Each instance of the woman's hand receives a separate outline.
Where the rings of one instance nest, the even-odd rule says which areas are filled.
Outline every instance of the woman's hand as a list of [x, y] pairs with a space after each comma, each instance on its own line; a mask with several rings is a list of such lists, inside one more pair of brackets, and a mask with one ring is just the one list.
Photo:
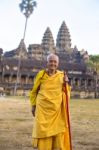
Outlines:
[[32, 114], [35, 118], [35, 113], [36, 107], [35, 105], [33, 106], [32, 107]]
[[63, 77], [64, 82], [69, 82], [69, 80], [66, 72], [64, 70], [64, 79]]

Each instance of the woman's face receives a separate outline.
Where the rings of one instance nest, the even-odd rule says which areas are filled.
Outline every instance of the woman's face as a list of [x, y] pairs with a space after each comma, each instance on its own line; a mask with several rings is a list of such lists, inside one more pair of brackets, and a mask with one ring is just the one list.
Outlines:
[[47, 65], [48, 69], [54, 71], [58, 68], [58, 63], [59, 65], [57, 58], [53, 56], [51, 57], [50, 57], [47, 63]]

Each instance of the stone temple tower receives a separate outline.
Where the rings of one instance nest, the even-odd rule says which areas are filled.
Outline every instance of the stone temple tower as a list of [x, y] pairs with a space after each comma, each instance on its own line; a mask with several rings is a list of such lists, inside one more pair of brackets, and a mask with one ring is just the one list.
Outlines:
[[64, 20], [60, 28], [57, 36], [56, 43], [57, 51], [60, 52], [66, 51], [67, 53], [71, 48], [71, 43], [70, 34], [65, 22]]
[[48, 26], [44, 34], [41, 45], [43, 50], [44, 55], [48, 55], [46, 54], [53, 52], [51, 53], [55, 53], [55, 48], [53, 36], [51, 31], [49, 27]]

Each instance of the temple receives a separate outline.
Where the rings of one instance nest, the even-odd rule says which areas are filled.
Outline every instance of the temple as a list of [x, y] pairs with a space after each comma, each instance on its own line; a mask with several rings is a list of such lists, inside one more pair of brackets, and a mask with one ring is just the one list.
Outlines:
[[[59, 69], [64, 71], [65, 70], [68, 74], [72, 89], [72, 97], [82, 97], [80, 98], [94, 97], [95, 81], [95, 76], [93, 76], [93, 71], [87, 68], [86, 62], [88, 62], [89, 58], [88, 52], [83, 49], [79, 51], [77, 47], [77, 46], [72, 47], [70, 33], [65, 21], [63, 21], [59, 29], [56, 39], [56, 45], [54, 41], [53, 35], [50, 28], [48, 26], [44, 33], [43, 37], [41, 41], [41, 44], [29, 44], [28, 48], [27, 49], [23, 39], [20, 41], [19, 45], [16, 49], [3, 53], [3, 49], [0, 49], [0, 93], [5, 93], [11, 95], [13, 95], [16, 86], [17, 95], [23, 95], [25, 91], [27, 94], [31, 88], [33, 85], [33, 81], [36, 74], [40, 69], [42, 69], [46, 68], [46, 56], [50, 53], [54, 53], [58, 55], [60, 59]], [[99, 80], [98, 82], [98, 87], [99, 85]]]

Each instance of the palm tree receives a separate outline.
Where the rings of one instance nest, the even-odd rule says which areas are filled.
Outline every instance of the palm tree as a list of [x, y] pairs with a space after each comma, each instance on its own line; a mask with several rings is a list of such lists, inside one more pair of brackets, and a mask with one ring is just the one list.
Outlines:
[[[19, 5], [21, 11], [25, 16], [26, 18], [24, 31], [23, 38], [23, 39], [21, 40], [23, 44], [24, 41], [26, 32], [27, 24], [28, 19], [33, 12], [34, 11], [34, 7], [38, 6], [37, 5], [36, 1], [32, 0], [22, 0], [22, 1]], [[20, 71], [21, 61], [21, 56], [22, 50], [21, 52], [22, 48], [22, 45], [20, 48], [19, 58], [18, 65], [17, 76], [16, 83], [14, 89], [14, 95], [16, 95], [17, 86], [19, 78]]]
[[28, 19], [33, 12], [34, 11], [34, 7], [38, 6], [37, 5], [37, 2], [33, 0], [22, 0], [22, 1], [19, 5], [21, 12], [25, 15], [26, 19], [24, 32], [23, 37], [23, 41], [25, 38], [26, 31], [27, 25], [27, 23]]
[[97, 98], [97, 92], [98, 86], [97, 88], [98, 84], [99, 70], [99, 55], [90, 55], [89, 60], [89, 62], [87, 64], [91, 69], [92, 67], [94, 79], [95, 83], [95, 98]]

